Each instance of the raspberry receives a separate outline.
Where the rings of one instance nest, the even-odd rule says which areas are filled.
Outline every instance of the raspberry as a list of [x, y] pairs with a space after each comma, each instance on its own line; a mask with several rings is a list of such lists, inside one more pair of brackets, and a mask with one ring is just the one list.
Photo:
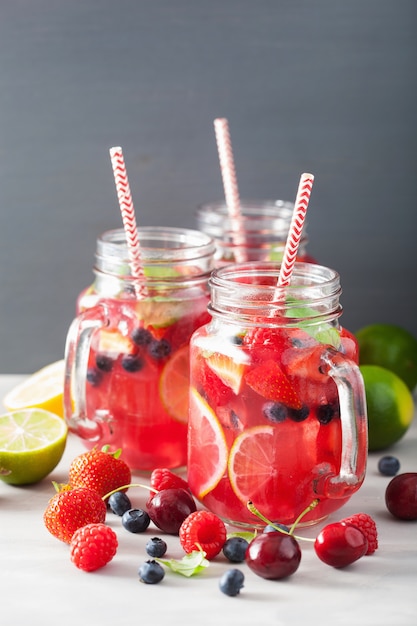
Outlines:
[[93, 523], [82, 527], [75, 532], [70, 543], [70, 557], [72, 562], [80, 569], [88, 572], [96, 570], [106, 565], [113, 558], [117, 551], [118, 543], [116, 533], [108, 525], [101, 523]]
[[365, 536], [368, 542], [368, 548], [366, 554], [367, 555], [373, 554], [378, 547], [378, 539], [376, 523], [368, 514], [364, 513], [358, 513], [342, 520], [341, 519], [341, 523], [350, 524], [354, 526], [360, 530]]
[[157, 468], [152, 471], [150, 479], [150, 485], [154, 490], [160, 491], [164, 489], [179, 488], [185, 489], [188, 491], [190, 491], [188, 484], [184, 479], [177, 475], [173, 473], [170, 469], [166, 468]]
[[187, 554], [195, 550], [203, 550], [206, 554], [206, 558], [209, 560], [213, 559], [222, 549], [226, 541], [227, 536], [225, 524], [218, 516], [208, 511], [203, 510], [199, 510], [190, 514], [183, 522], [179, 530], [179, 537], [181, 545]]

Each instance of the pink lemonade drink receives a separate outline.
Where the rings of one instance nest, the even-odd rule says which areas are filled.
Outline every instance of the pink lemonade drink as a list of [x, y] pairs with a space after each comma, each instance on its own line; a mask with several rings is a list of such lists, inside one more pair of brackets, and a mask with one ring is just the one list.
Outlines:
[[210, 281], [212, 321], [194, 333], [190, 345], [191, 382], [188, 451], [188, 482], [194, 494], [204, 506], [232, 524], [254, 526], [260, 522], [246, 507], [249, 500], [269, 520], [290, 525], [315, 499], [320, 501], [303, 519], [304, 524], [315, 523], [341, 507], [362, 484], [365, 474], [367, 454], [367, 417], [363, 381], [357, 365], [358, 349], [354, 336], [339, 325], [338, 319], [341, 313], [339, 275], [331, 269], [312, 264], [296, 262], [290, 287], [276, 287], [278, 272], [276, 264], [247, 263], [226, 266], [215, 271]]
[[71, 429], [83, 439], [87, 447], [108, 445], [113, 449], [122, 449], [123, 458], [133, 470], [150, 471], [158, 466], [173, 468], [185, 466], [189, 393], [189, 340], [193, 332], [210, 318], [207, 309], [209, 296], [208, 279], [213, 263], [213, 242], [205, 235], [196, 231], [172, 228], [143, 228], [138, 230], [141, 243], [144, 268], [144, 292], [139, 296], [130, 274], [124, 231], [108, 231], [98, 240], [94, 284], [80, 295], [77, 305], [78, 313], [68, 333], [66, 349], [66, 378], [64, 396], [66, 418]]
[[[214, 239], [216, 246], [215, 258], [217, 267], [236, 261], [268, 261], [281, 262], [294, 209], [294, 203], [281, 200], [241, 200], [240, 205], [239, 229], [235, 220], [230, 217], [228, 209], [224, 202], [214, 202], [200, 205], [196, 212], [197, 228]], [[298, 249], [297, 260], [305, 262], [316, 262], [307, 252], [308, 237], [305, 224]]]

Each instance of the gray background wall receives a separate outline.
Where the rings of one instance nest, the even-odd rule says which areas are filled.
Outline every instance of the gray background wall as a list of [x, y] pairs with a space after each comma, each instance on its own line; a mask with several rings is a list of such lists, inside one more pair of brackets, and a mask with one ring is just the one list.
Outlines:
[[374, 321], [397, 323], [417, 334], [416, 272], [417, 40], [417, 1], [407, 0], [0, 0], [0, 373], [28, 373], [63, 356], [65, 336], [73, 315], [76, 296], [91, 280], [96, 237], [105, 230], [121, 226], [108, 150], [113, 145], [122, 145], [138, 218], [140, 224], [195, 226], [193, 212], [201, 201], [223, 197], [212, 120], [221, 115], [229, 119], [241, 195], [294, 199], [301, 172], [311, 171], [316, 177], [309, 209], [309, 252], [341, 273], [345, 311], [342, 321], [351, 331]]

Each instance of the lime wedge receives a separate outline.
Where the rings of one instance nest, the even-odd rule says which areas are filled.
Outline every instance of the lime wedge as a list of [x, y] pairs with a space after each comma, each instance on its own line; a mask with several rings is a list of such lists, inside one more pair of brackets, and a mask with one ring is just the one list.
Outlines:
[[61, 459], [65, 449], [67, 434], [67, 425], [61, 417], [43, 409], [31, 408], [0, 415], [0, 479], [7, 483], [15, 485], [31, 484], [40, 481], [54, 469]]

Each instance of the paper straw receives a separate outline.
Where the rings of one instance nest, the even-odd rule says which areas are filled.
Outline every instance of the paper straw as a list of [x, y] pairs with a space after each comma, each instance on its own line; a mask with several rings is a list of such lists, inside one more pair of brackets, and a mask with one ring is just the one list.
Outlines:
[[301, 176], [289, 231], [285, 247], [279, 275], [277, 285], [281, 287], [289, 286], [296, 258], [304, 224], [314, 178], [313, 174], [305, 173]]
[[112, 147], [110, 150], [110, 155], [114, 176], [117, 194], [128, 248], [129, 262], [132, 275], [134, 279], [135, 290], [138, 297], [142, 297], [146, 295], [146, 289], [143, 283], [144, 277], [144, 273], [141, 258], [141, 254], [134, 208], [126, 169], [123, 154], [121, 147]]
[[[226, 204], [231, 221], [232, 228], [238, 235], [235, 239], [235, 243], [238, 245], [246, 242], [241, 227], [241, 211], [239, 194], [232, 147], [228, 121], [226, 118], [215, 118], [214, 124], [217, 146]], [[241, 250], [236, 260], [241, 261], [246, 260], [245, 256]]]

